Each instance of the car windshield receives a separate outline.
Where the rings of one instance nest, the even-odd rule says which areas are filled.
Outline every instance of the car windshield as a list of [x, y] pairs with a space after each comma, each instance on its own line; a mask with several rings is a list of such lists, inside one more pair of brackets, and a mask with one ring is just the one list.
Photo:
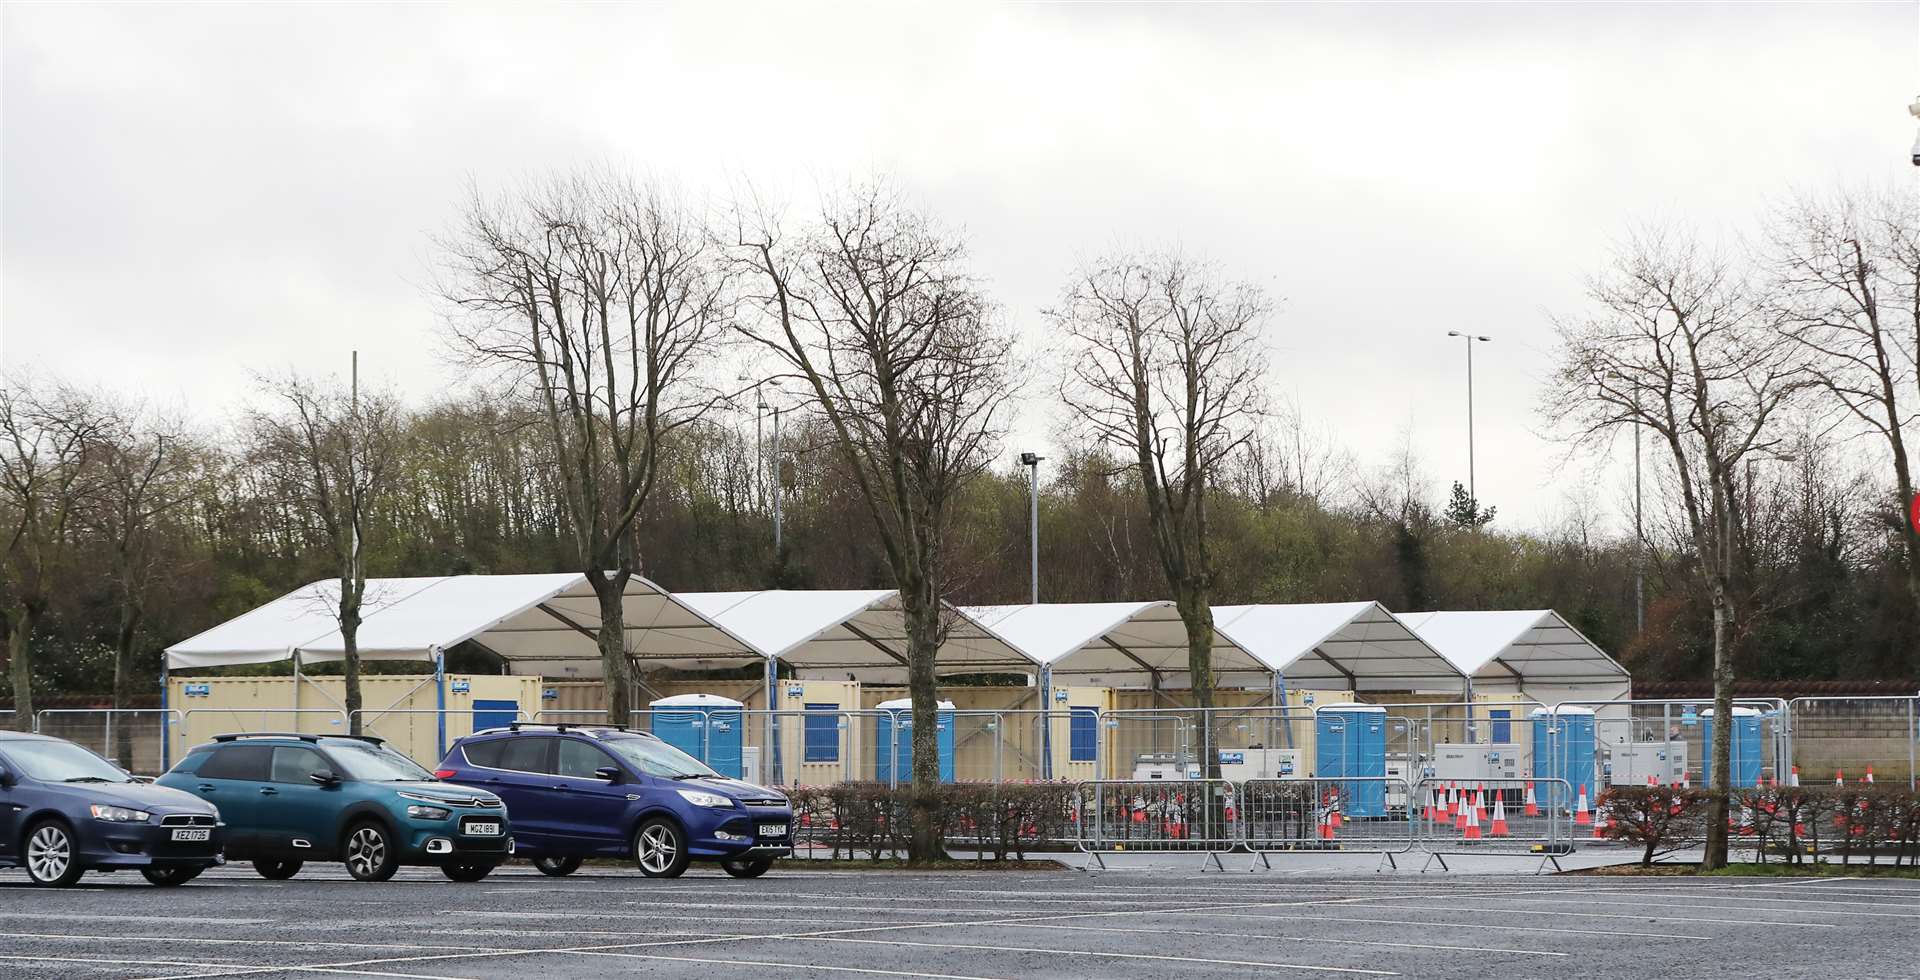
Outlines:
[[641, 737], [605, 738], [600, 744], [645, 774], [667, 778], [717, 777], [718, 773], [687, 754], [657, 739]]
[[363, 742], [330, 742], [325, 746], [337, 765], [346, 770], [342, 775], [359, 781], [430, 781], [434, 779], [432, 774], [405, 756], [383, 745]]
[[94, 753], [77, 745], [62, 741], [23, 740], [5, 742], [0, 748], [8, 760], [28, 777], [45, 782], [96, 782], [125, 783], [134, 781], [125, 772]]

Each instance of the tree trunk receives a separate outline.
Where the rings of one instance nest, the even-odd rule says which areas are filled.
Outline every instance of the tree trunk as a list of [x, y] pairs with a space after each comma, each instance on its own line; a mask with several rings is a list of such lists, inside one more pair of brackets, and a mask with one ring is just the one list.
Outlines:
[[[112, 693], [112, 706], [116, 711], [128, 708], [134, 695], [133, 663], [135, 642], [138, 633], [139, 613], [123, 606], [120, 627], [117, 632]], [[131, 768], [133, 764], [133, 727], [129, 720], [123, 719], [115, 729], [115, 743], [110, 749], [121, 766]]]
[[[361, 663], [357, 645], [357, 631], [361, 621], [359, 600], [348, 602], [343, 601], [340, 619], [340, 630], [343, 642], [344, 705], [348, 715], [350, 734], [358, 735], [363, 733], [363, 700], [361, 686]], [[298, 729], [298, 717], [294, 728]]]
[[938, 743], [939, 718], [935, 658], [938, 646], [940, 605], [930, 585], [923, 581], [901, 591], [908, 635], [908, 676], [913, 722], [911, 740], [912, 748], [909, 863], [922, 864], [944, 856], [943, 844], [938, 831], [939, 793], [940, 781]]
[[1195, 726], [1201, 765], [1206, 779], [1221, 779], [1221, 773], [1212, 714], [1215, 689], [1211, 661], [1211, 649], [1214, 637], [1214, 626], [1207, 589], [1187, 585], [1176, 588], [1176, 606], [1186, 631], [1188, 651], [1189, 681], [1197, 716]]
[[27, 732], [33, 729], [34, 706], [31, 685], [32, 669], [29, 643], [38, 615], [31, 604], [20, 604], [15, 606], [11, 616], [11, 631], [8, 637], [9, 669], [14, 691], [14, 707], [13, 726], [17, 731]]
[[634, 707], [633, 680], [625, 646], [624, 611], [624, 595], [625, 575], [617, 573], [611, 577], [603, 573], [589, 572], [588, 577], [599, 601], [600, 621], [597, 637], [607, 698], [607, 724], [622, 727], [631, 724]]
[[1724, 868], [1728, 863], [1728, 817], [1730, 805], [1732, 734], [1735, 726], [1733, 716], [1733, 671], [1730, 614], [1725, 580], [1721, 578], [1713, 583], [1714, 691], [1714, 729], [1710, 753], [1713, 775], [1710, 788], [1715, 795], [1709, 811], [1702, 870]]

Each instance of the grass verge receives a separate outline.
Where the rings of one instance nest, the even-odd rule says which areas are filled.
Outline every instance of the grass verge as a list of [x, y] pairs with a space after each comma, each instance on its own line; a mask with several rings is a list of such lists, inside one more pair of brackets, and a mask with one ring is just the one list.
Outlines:
[[1920, 868], [1883, 865], [1821, 863], [1817, 864], [1756, 863], [1735, 863], [1721, 869], [1703, 872], [1694, 863], [1656, 863], [1645, 867], [1636, 864], [1618, 865], [1570, 871], [1566, 874], [1609, 877], [1676, 876], [1742, 877], [1879, 877], [1920, 879]]

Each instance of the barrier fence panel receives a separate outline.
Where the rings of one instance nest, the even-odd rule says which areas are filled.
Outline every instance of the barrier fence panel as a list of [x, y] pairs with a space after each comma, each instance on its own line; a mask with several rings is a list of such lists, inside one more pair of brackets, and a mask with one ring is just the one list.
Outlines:
[[1220, 778], [1231, 780], [1301, 777], [1314, 774], [1315, 710], [1304, 707], [1249, 706], [1206, 709], [1159, 708], [1114, 710], [1101, 713], [1097, 718], [1099, 772], [1102, 778], [1145, 780], [1186, 779], [1208, 775], [1202, 753], [1209, 744], [1219, 754]]
[[1392, 855], [1412, 850], [1414, 824], [1404, 807], [1392, 808], [1373, 816], [1353, 816], [1347, 811], [1350, 801], [1366, 798], [1407, 798], [1409, 784], [1398, 778], [1378, 777], [1370, 778], [1250, 779], [1241, 784], [1237, 799], [1237, 815], [1244, 845], [1270, 867], [1266, 854], [1291, 851], [1379, 852], [1392, 864]]
[[1235, 783], [1224, 780], [1098, 780], [1081, 783], [1075, 795], [1076, 846], [1104, 868], [1103, 852], [1182, 853], [1202, 855], [1206, 863], [1223, 869], [1218, 856], [1234, 849], [1241, 842]]
[[158, 776], [167, 767], [166, 731], [182, 722], [182, 713], [176, 709], [44, 709], [36, 713], [33, 728], [37, 733], [66, 739], [86, 747], [126, 770], [139, 775]]
[[1866, 780], [1871, 774], [1875, 781], [1892, 780], [1905, 783], [1910, 789], [1920, 785], [1920, 772], [1916, 772], [1916, 756], [1920, 754], [1920, 697], [1802, 697], [1788, 702], [1788, 730], [1793, 764], [1799, 768], [1803, 784], [1828, 783], [1840, 778], [1849, 784]]
[[[362, 734], [380, 737], [390, 746], [429, 770], [437, 768], [449, 748], [460, 738], [496, 725], [498, 721], [529, 721], [526, 711], [516, 709], [510, 713], [464, 708], [381, 708], [377, 709], [360, 709], [350, 714], [349, 718], [359, 717]], [[507, 714], [506, 719], [492, 717]]]
[[171, 736], [169, 749], [172, 759], [178, 760], [187, 749], [209, 741], [216, 735], [234, 733], [285, 731], [319, 735], [344, 735], [350, 730], [349, 720], [344, 710], [333, 708], [196, 707], [180, 712], [178, 724], [170, 726]]
[[1592, 800], [1584, 800], [1562, 779], [1544, 778], [1462, 781], [1425, 779], [1414, 786], [1413, 823], [1421, 849], [1445, 869], [1447, 856], [1490, 856], [1541, 855], [1544, 863], [1558, 867], [1557, 856], [1573, 851], [1573, 830], [1579, 821], [1593, 822]]
[[[1611, 786], [1643, 787], [1651, 784], [1706, 788], [1711, 782], [1711, 739], [1715, 720], [1711, 698], [1561, 702], [1551, 710], [1545, 741], [1553, 750], [1552, 765], [1535, 773], [1566, 779], [1577, 797], [1584, 785], [1591, 801]], [[1730, 783], [1736, 787], [1764, 785], [1768, 780], [1790, 781], [1791, 769], [1786, 703], [1777, 699], [1735, 699]]]

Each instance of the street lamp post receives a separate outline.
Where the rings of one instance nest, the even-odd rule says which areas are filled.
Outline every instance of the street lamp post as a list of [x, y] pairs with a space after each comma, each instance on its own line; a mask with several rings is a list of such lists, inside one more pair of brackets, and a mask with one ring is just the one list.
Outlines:
[[1039, 463], [1046, 458], [1030, 452], [1020, 454], [1019, 462], [1030, 469], [1030, 539], [1031, 603], [1038, 605], [1039, 599], [1038, 554], [1038, 483], [1037, 468]]
[[1466, 343], [1467, 365], [1467, 391], [1469, 458], [1469, 495], [1477, 515], [1478, 509], [1477, 486], [1475, 481], [1473, 366], [1472, 346], [1474, 342], [1490, 342], [1491, 338], [1483, 335], [1473, 335], [1457, 331], [1449, 331], [1447, 337], [1460, 338]]

